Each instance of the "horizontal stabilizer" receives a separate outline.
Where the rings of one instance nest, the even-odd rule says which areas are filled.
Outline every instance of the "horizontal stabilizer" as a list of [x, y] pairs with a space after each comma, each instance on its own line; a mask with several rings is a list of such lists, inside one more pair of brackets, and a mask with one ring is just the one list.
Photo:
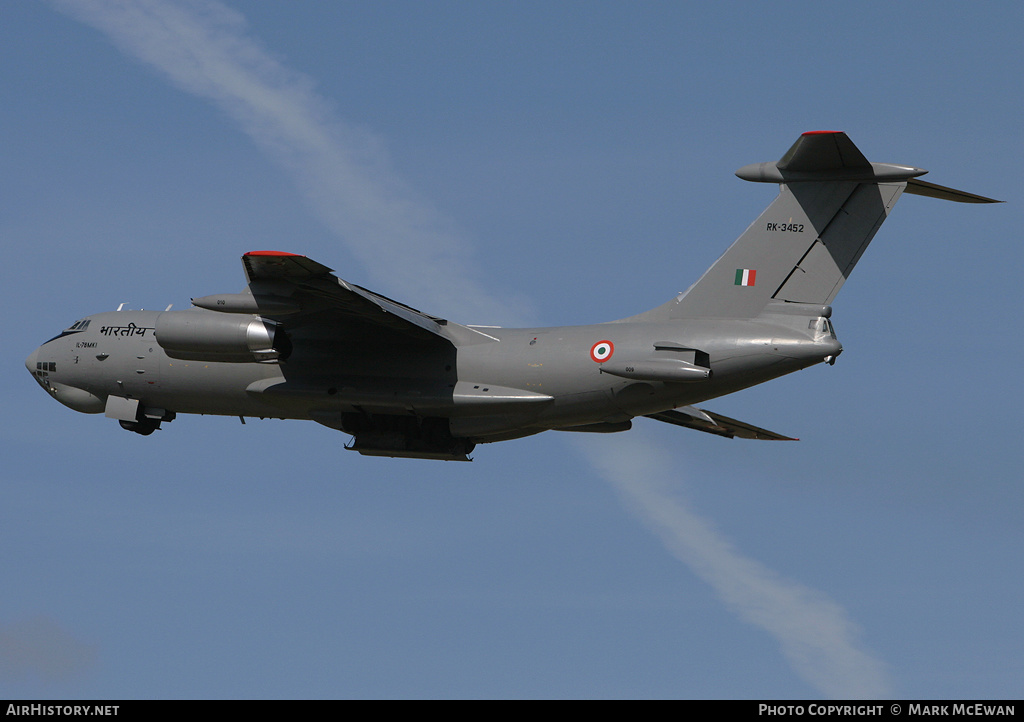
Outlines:
[[907, 182], [906, 193], [965, 203], [1001, 203], [1001, 201], [965, 192], [916, 179], [912, 179]]
[[843, 131], [811, 131], [801, 135], [779, 161], [758, 163], [748, 165], [736, 171], [736, 175], [742, 179], [755, 182], [788, 183], [806, 181], [842, 181], [897, 182], [925, 174], [925, 170], [909, 166], [870, 162]]
[[668, 423], [714, 434], [729, 438], [739, 437], [747, 439], [768, 440], [798, 440], [715, 413], [693, 407], [680, 407], [682, 408], [647, 415], [647, 417]]

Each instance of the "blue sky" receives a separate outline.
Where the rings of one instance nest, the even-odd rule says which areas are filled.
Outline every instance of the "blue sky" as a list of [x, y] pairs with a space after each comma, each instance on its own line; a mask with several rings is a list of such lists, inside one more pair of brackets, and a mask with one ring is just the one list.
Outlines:
[[[136, 4], [75, 1], [6, 4], [0, 29], [1, 239], [7, 258], [0, 292], [8, 314], [0, 533], [0, 697], [1018, 697], [1024, 695], [1020, 408], [1019, 233], [1022, 10], [1011, 4], [889, 3], [715, 3], [232, 3], [156, 1]], [[970, 206], [905, 196], [837, 298], [833, 320], [846, 352], [838, 360], [704, 406], [803, 439], [797, 444], [728, 441], [641, 420], [628, 435], [581, 438], [557, 433], [477, 448], [473, 464], [363, 458], [342, 448], [348, 437], [312, 423], [183, 417], [147, 439], [123, 432], [112, 421], [73, 413], [43, 396], [22, 365], [34, 347], [83, 315], [116, 308], [185, 308], [190, 297], [241, 289], [241, 253], [265, 248], [302, 253], [336, 269], [339, 276], [458, 322], [564, 324], [609, 321], [653, 307], [690, 285], [774, 197], [775, 188], [738, 181], [733, 169], [780, 157], [802, 130], [844, 129], [870, 159], [929, 168], [927, 180], [1006, 200], [1001, 206]]]

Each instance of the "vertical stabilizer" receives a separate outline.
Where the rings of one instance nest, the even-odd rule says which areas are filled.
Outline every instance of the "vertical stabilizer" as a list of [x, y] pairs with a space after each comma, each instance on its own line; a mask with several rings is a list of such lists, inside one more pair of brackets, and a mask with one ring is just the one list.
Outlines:
[[746, 181], [780, 183], [780, 195], [686, 293], [637, 319], [706, 318], [755, 318], [770, 303], [787, 302], [820, 305], [830, 304], [909, 183], [913, 193], [969, 202], [995, 202], [989, 199], [913, 180], [927, 171], [914, 167], [870, 162], [843, 132], [817, 131], [803, 134], [779, 161], [744, 166], [735, 174]]
[[672, 317], [752, 318], [758, 316], [769, 302], [775, 300], [825, 305], [831, 302], [865, 248], [902, 192], [904, 184], [858, 183], [854, 181], [827, 181], [783, 185], [779, 196], [726, 252], [674, 306]]

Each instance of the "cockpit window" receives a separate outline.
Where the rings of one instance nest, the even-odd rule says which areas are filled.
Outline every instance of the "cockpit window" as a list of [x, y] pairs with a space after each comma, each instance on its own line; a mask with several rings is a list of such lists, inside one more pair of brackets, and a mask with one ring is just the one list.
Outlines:
[[91, 319], [83, 319], [78, 321], [58, 335], [48, 340], [46, 343], [74, 333], [78, 333], [86, 330], [89, 326], [91, 322]]

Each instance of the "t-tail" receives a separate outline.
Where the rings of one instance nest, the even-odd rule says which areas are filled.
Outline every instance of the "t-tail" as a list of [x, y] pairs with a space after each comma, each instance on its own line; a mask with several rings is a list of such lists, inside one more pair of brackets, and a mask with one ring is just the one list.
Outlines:
[[631, 320], [662, 320], [682, 318], [718, 318], [751, 319], [787, 303], [819, 307], [830, 305], [870, 242], [903, 192], [960, 202], [991, 203], [999, 201], [917, 180], [928, 171], [913, 167], [869, 162], [844, 132], [814, 131], [803, 134], [778, 162], [757, 163], [740, 168], [735, 175], [747, 181], [780, 183], [780, 194], [762, 214], [688, 291], [666, 304]]

